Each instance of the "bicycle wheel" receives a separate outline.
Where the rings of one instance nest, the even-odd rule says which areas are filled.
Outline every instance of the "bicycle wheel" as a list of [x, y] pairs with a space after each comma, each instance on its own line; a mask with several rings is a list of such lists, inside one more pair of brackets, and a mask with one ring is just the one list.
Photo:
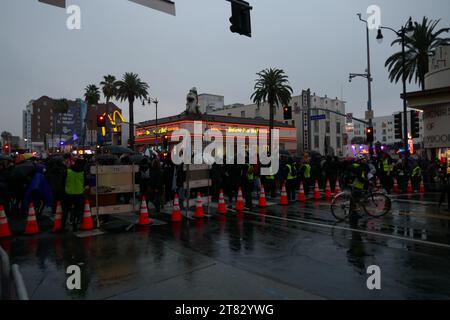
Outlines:
[[365, 211], [368, 215], [372, 217], [379, 218], [385, 215], [390, 212], [391, 208], [391, 199], [386, 195], [382, 193], [374, 193], [367, 196], [367, 197], [363, 202], [363, 206]]
[[331, 211], [333, 215], [336, 219], [340, 221], [344, 221], [349, 215], [351, 210], [351, 195], [347, 193], [342, 193], [335, 196], [331, 204]]

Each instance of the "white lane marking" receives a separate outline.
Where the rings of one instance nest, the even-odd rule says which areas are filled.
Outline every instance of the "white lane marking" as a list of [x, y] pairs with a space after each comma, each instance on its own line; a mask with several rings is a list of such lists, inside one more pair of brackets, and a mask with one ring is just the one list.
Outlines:
[[399, 199], [393, 199], [393, 202], [404, 203], [418, 204], [427, 205], [434, 205], [438, 206], [439, 204], [439, 202], [425, 201], [417, 200]]
[[[404, 241], [412, 242], [421, 244], [428, 245], [450, 249], [450, 245], [434, 242], [416, 239], [409, 238], [398, 236], [386, 234], [378, 232], [369, 231], [351, 228], [339, 226], [333, 226], [328, 224], [324, 224], [312, 222], [310, 222], [303, 220], [299, 220], [274, 216], [265, 214], [264, 216], [273, 219], [286, 221], [293, 222], [301, 224], [314, 226], [331, 229], [348, 231], [357, 232], [363, 234], [389, 238]], [[245, 214], [250, 214], [254, 216], [261, 216], [253, 212], [248, 211], [244, 211]]]

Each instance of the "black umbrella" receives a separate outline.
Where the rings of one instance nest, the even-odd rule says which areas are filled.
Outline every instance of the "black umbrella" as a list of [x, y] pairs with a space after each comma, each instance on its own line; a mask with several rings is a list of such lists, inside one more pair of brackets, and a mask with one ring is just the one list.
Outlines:
[[131, 163], [135, 164], [140, 163], [141, 163], [141, 162], [145, 157], [144, 155], [140, 154], [133, 154], [135, 155], [131, 155], [130, 158]]
[[134, 154], [136, 153], [132, 150], [128, 148], [120, 146], [107, 146], [103, 148], [103, 149], [112, 154], [120, 155], [123, 154]]
[[115, 156], [111, 154], [107, 154], [103, 155], [100, 155], [96, 157], [96, 161], [101, 165], [114, 165], [119, 164], [119, 159]]
[[13, 180], [18, 179], [20, 179], [24, 177], [29, 177], [33, 175], [35, 171], [35, 165], [30, 161], [26, 161], [20, 164], [19, 164], [14, 167], [11, 173], [11, 176]]

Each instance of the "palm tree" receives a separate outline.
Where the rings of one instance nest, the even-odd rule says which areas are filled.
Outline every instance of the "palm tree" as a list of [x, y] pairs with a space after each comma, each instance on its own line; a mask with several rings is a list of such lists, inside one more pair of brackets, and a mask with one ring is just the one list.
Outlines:
[[99, 88], [95, 85], [93, 84], [89, 84], [85, 89], [85, 95], [84, 93], [85, 100], [89, 106], [95, 105], [99, 103], [100, 97], [100, 92]]
[[[425, 90], [425, 76], [429, 69], [429, 57], [433, 54], [437, 47], [449, 44], [450, 38], [440, 38], [442, 34], [450, 31], [450, 28], [444, 28], [434, 31], [440, 20], [430, 20], [424, 16], [422, 23], [414, 22], [413, 32], [405, 37], [406, 55], [406, 61], [405, 70], [403, 70], [402, 61], [403, 63], [402, 52], [395, 53], [386, 60], [385, 67], [388, 67], [390, 81], [397, 83], [401, 80], [404, 72], [407, 80], [411, 83], [412, 79], [421, 86], [422, 90]], [[402, 40], [399, 36], [391, 45], [401, 44]]]
[[[99, 89], [96, 85], [92, 84], [91, 84], [87, 86], [86, 85], [84, 97], [85, 97], [85, 102], [87, 103], [88, 107], [91, 107], [98, 104], [100, 99], [100, 93]], [[90, 127], [91, 144], [92, 146], [93, 140], [93, 133], [94, 125], [91, 119], [88, 124], [90, 125], [86, 124], [87, 127]], [[89, 117], [86, 117], [86, 123], [88, 118]]]
[[125, 73], [122, 80], [116, 82], [117, 89], [116, 98], [121, 101], [128, 100], [129, 106], [129, 144], [131, 149], [134, 150], [134, 113], [133, 104], [136, 99], [147, 99], [149, 92], [148, 94], [149, 85], [141, 80], [137, 74], [133, 73]]
[[[67, 100], [68, 99], [62, 98], [57, 100], [56, 101], [55, 99], [53, 108], [55, 114], [58, 115], [59, 121], [59, 143], [61, 142], [62, 134], [62, 116], [68, 112], [69, 108], [69, 104]], [[54, 129], [52, 132], [52, 144], [53, 142], [53, 135]], [[55, 124], [54, 127], [55, 129]]]
[[279, 109], [280, 104], [284, 106], [290, 103], [293, 91], [289, 84], [288, 78], [282, 69], [274, 69], [270, 68], [257, 73], [258, 78], [255, 81], [254, 92], [251, 97], [258, 107], [259, 108], [262, 103], [268, 103], [270, 110], [269, 147], [269, 154], [271, 154], [272, 131], [274, 126], [274, 120], [275, 106]]
[[104, 95], [106, 99], [106, 103], [108, 104], [111, 98], [115, 97], [117, 93], [116, 78], [115, 76], [111, 75], [106, 75], [108, 76], [104, 76], [104, 80], [100, 84], [102, 87], [103, 95]]

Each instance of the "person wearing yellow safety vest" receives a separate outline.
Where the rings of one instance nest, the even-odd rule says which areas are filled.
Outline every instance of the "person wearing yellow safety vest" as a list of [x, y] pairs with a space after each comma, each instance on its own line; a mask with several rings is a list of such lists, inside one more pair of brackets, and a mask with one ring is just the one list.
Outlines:
[[296, 199], [296, 190], [297, 174], [294, 162], [292, 161], [291, 161], [285, 164], [285, 173], [286, 189], [289, 201], [295, 201]]
[[411, 173], [412, 182], [414, 190], [419, 190], [420, 184], [420, 183], [422, 180], [422, 170], [418, 162], [414, 162], [413, 164], [412, 175]]
[[65, 198], [63, 204], [62, 231], [65, 231], [66, 222], [70, 212], [73, 207], [71, 219], [73, 231], [77, 231], [82, 219], [84, 208], [84, 194], [86, 190], [88, 185], [88, 181], [86, 177], [85, 170], [85, 162], [81, 159], [77, 159], [74, 164], [67, 171], [65, 182]]
[[302, 163], [299, 175], [300, 177], [300, 181], [303, 182], [304, 190], [306, 195], [307, 195], [311, 185], [312, 185], [311, 176], [311, 170], [312, 168], [308, 159]]
[[390, 193], [393, 187], [393, 174], [394, 166], [393, 162], [391, 158], [387, 153], [383, 153], [381, 159], [379, 170], [381, 183], [384, 189], [389, 193]]
[[243, 194], [245, 201], [245, 207], [248, 209], [252, 210], [253, 208], [252, 193], [254, 186], [254, 182], [255, 176], [254, 169], [253, 165], [249, 164], [245, 164], [242, 169], [242, 173], [241, 176], [242, 180]]
[[268, 197], [273, 198], [276, 196], [275, 183], [275, 175], [269, 175], [265, 176], [261, 176], [262, 184], [264, 186], [267, 198]]
[[[357, 202], [362, 195], [363, 195], [364, 191], [368, 186], [369, 179], [368, 178], [369, 168], [366, 162], [364, 155], [357, 155], [354, 163], [351, 164], [350, 169], [350, 176], [352, 191], [352, 195], [353, 199]], [[352, 202], [351, 206], [350, 219], [358, 217], [354, 211], [354, 206]]]

